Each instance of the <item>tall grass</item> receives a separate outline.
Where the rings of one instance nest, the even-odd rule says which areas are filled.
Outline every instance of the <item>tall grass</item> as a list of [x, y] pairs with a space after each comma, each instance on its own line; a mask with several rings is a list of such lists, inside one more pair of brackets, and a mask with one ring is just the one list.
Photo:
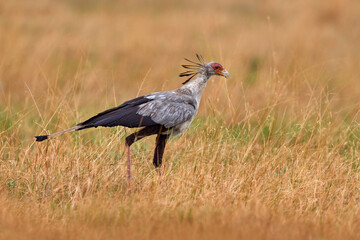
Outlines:
[[[208, 239], [305, 239], [358, 239], [360, 230], [360, 194], [359, 123], [360, 31], [357, 26], [360, 4], [356, 1], [221, 1], [176, 2], [148, 1], [119, 2], [115, 1], [57, 1], [40, 0], [35, 2], [19, 1], [0, 1], [0, 207], [0, 237], [4, 239]], [[90, 129], [70, 134], [42, 143], [34, 143], [33, 135], [66, 129], [105, 109], [142, 94], [180, 87], [182, 79], [177, 78], [184, 57], [191, 58], [195, 52], [201, 53], [207, 61], [219, 61], [230, 71], [230, 79], [212, 78], [206, 88], [198, 115], [187, 132], [181, 137], [170, 140], [166, 148], [161, 183], [151, 163], [155, 138], [146, 139], [133, 145], [132, 192], [128, 191], [126, 173], [124, 139], [132, 130], [121, 128]]]

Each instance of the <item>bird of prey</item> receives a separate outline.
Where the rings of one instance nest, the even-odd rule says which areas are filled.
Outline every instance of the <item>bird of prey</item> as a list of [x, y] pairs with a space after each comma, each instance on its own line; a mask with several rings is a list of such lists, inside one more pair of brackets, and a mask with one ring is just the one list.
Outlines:
[[157, 135], [156, 144], [153, 160], [153, 164], [160, 174], [159, 167], [161, 166], [164, 151], [167, 140], [170, 136], [177, 136], [183, 133], [187, 129], [197, 113], [203, 92], [209, 78], [215, 75], [221, 76], [228, 78], [229, 74], [221, 64], [214, 62], [205, 63], [204, 59], [200, 55], [196, 54], [198, 62], [184, 58], [190, 63], [182, 66], [188, 70], [178, 75], [181, 77], [188, 77], [181, 87], [175, 90], [158, 92], [152, 93], [129, 100], [118, 106], [104, 111], [69, 129], [48, 135], [36, 136], [36, 141], [40, 142], [50, 138], [58, 136], [68, 132], [77, 131], [89, 128], [122, 126], [130, 128], [141, 128], [140, 130], [126, 137], [125, 143], [127, 151], [127, 170], [129, 183], [131, 178], [130, 169], [130, 147], [134, 142], [151, 135]]

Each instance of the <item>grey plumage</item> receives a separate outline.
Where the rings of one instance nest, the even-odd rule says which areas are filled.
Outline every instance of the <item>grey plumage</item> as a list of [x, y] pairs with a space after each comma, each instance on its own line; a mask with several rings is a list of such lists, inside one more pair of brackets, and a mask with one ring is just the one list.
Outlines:
[[128, 154], [128, 172], [130, 181], [130, 145], [141, 138], [154, 134], [158, 134], [153, 162], [156, 167], [161, 167], [162, 157], [166, 143], [166, 139], [171, 135], [181, 135], [188, 127], [197, 113], [203, 91], [209, 78], [214, 75], [219, 75], [228, 78], [228, 72], [218, 63], [213, 62], [205, 63], [202, 57], [197, 55], [199, 63], [185, 59], [193, 65], [183, 65], [184, 68], [191, 69], [179, 75], [182, 77], [191, 77], [185, 81], [183, 86], [175, 90], [152, 93], [125, 102], [119, 106], [109, 109], [94, 116], [70, 129], [48, 135], [36, 136], [36, 141], [41, 141], [73, 131], [78, 131], [83, 129], [102, 126], [106, 127], [123, 126], [131, 128], [138, 127], [144, 127], [139, 131], [132, 134], [126, 138], [126, 143]]
[[167, 92], [162, 92], [151, 94], [144, 97], [152, 100], [151, 101], [141, 104], [138, 109], [137, 114], [141, 115], [145, 117], [150, 117], [152, 121], [164, 126], [169, 129], [190, 119], [196, 114], [197, 108], [196, 103], [192, 97], [184, 94], [180, 94], [175, 91], [171, 91]]

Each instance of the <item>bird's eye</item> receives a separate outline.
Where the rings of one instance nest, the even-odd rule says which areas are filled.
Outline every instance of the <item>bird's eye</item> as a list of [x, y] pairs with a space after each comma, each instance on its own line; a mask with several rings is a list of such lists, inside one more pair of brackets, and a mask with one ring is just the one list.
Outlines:
[[222, 66], [220, 64], [216, 63], [212, 64], [211, 67], [215, 70], [222, 70]]

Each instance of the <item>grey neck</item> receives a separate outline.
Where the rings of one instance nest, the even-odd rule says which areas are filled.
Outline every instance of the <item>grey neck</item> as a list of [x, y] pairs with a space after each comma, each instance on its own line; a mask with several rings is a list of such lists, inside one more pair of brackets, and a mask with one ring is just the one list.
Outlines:
[[207, 82], [210, 77], [202, 73], [199, 73], [198, 76], [183, 86], [179, 89], [180, 91], [189, 92], [197, 101], [198, 105], [199, 105], [202, 94]]

